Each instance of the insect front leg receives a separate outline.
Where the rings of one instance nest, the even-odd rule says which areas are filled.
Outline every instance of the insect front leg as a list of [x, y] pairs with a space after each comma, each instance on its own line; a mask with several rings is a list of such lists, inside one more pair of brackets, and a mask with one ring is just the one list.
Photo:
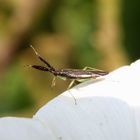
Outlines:
[[52, 82], [51, 87], [54, 87], [56, 82], [56, 76], [54, 76]]

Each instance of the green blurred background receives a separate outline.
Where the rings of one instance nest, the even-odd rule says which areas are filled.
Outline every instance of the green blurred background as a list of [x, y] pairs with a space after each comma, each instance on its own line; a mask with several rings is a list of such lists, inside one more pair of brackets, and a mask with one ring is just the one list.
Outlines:
[[57, 79], [55, 87], [51, 88], [51, 84], [53, 75], [26, 67], [24, 66], [28, 64], [40, 64], [40, 61], [36, 57], [33, 51], [29, 46], [32, 44], [42, 56], [48, 60], [55, 68], [79, 68], [81, 69], [87, 66], [110, 71], [139, 59], [140, 55], [140, 48], [139, 50], [140, 42], [140, 7], [139, 9], [140, 1], [138, 0], [125, 0], [121, 1], [115, 0], [61, 0], [8, 0], [4, 1], [0, 0], [0, 116], [22, 116], [31, 117], [37, 110], [51, 99], [65, 91], [70, 81], [65, 81]]

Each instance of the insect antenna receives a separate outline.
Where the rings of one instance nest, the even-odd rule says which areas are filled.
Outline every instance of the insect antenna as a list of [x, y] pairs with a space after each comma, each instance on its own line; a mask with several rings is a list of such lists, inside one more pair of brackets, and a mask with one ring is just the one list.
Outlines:
[[43, 66], [33, 65], [27, 65], [25, 66], [31, 67], [35, 69], [43, 71], [47, 71], [51, 72], [51, 70]]
[[31, 44], [30, 46], [33, 50], [38, 58], [50, 68], [48, 69], [55, 71], [55, 70], [47, 61], [43, 59], [40, 55]]

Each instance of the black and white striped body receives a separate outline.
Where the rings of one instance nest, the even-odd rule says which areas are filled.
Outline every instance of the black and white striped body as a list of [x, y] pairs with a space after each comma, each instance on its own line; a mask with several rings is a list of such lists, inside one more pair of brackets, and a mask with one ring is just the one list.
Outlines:
[[105, 76], [103, 75], [109, 74], [107, 72], [95, 70], [89, 70], [75, 69], [61, 69], [63, 70], [58, 70], [54, 71], [56, 72], [56, 75], [58, 75], [62, 77], [65, 77], [69, 79], [84, 79], [93, 78], [94, 79], [100, 76]]

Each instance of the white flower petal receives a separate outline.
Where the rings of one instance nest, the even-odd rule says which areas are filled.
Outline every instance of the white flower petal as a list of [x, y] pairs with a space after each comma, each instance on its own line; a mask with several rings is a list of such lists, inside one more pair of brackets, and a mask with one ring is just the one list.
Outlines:
[[[56, 139], [59, 137], [66, 140], [78, 140], [76, 139], [85, 140], [89, 139], [100, 140], [133, 140], [137, 138], [140, 139], [138, 131], [136, 131], [140, 129], [140, 115], [139, 111], [140, 103], [140, 92], [139, 83], [135, 83], [135, 80], [140, 81], [139, 73], [140, 69], [140, 61], [135, 63], [130, 66], [126, 66], [119, 69], [111, 73], [107, 76], [104, 76], [105, 80], [101, 78], [95, 81], [92, 80], [79, 85], [70, 90], [67, 91], [56, 98], [49, 103], [38, 111], [34, 118], [38, 118], [39, 120], [44, 122], [44, 124], [50, 128], [56, 137]], [[71, 95], [72, 94], [76, 99], [77, 105], [74, 104], [74, 100]], [[134, 67], [137, 71], [133, 70]]]
[[22, 118], [10, 117], [0, 118], [0, 140], [46, 140], [47, 137], [49, 137], [49, 140], [54, 140], [53, 137], [54, 136], [50, 133], [51, 131], [46, 127], [44, 127], [44, 125], [40, 123], [40, 122], [33, 119]]
[[[95, 80], [91, 80], [81, 84], [65, 92], [51, 101], [39, 110], [32, 119], [18, 118], [0, 118], [0, 140], [32, 140], [30, 139], [37, 140], [140, 140], [140, 85], [139, 87], [140, 79], [140, 60], [139, 60], [129, 66], [125, 66], [118, 69], [103, 77], [101, 77]], [[76, 105], [72, 94], [76, 99]]]

